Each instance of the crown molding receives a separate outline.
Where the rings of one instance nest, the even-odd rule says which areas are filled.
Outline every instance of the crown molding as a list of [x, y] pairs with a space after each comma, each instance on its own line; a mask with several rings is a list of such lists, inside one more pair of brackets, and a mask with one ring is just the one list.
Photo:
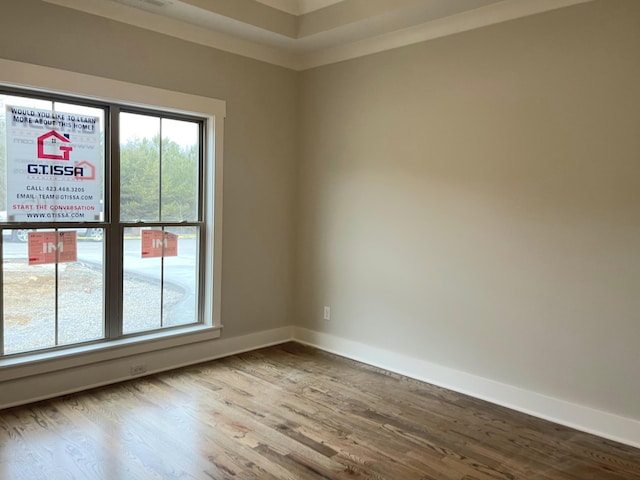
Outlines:
[[283, 12], [298, 16], [300, 13], [300, 6], [297, 0], [255, 0], [258, 2]]
[[[317, 50], [301, 51], [299, 40], [278, 38], [273, 45], [245, 39], [226, 33], [219, 32], [178, 20], [107, 0], [41, 0], [46, 2], [100, 16], [113, 20], [242, 56], [299, 71], [352, 59], [479, 28], [486, 26], [574, 5], [593, 1], [595, 0], [506, 0], [475, 9], [388, 33], [352, 42], [347, 42], [335, 47]], [[321, 0], [335, 4], [335, 0]]]
[[304, 15], [341, 2], [345, 0], [298, 0], [299, 15]]
[[343, 1], [344, 0], [255, 0], [258, 2], [271, 7], [290, 14], [298, 16], [307, 14], [312, 12]]

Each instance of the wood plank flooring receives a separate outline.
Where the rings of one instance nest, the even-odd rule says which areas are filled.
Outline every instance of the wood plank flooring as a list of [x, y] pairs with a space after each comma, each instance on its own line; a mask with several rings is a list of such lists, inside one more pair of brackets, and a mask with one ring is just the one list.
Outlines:
[[519, 480], [640, 480], [640, 450], [612, 442], [301, 345], [290, 343], [191, 367], [0, 412], [0, 480], [260, 479]]

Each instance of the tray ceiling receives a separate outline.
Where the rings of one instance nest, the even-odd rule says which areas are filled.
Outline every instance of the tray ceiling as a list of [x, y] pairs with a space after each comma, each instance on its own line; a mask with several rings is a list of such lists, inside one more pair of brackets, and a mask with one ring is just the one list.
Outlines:
[[260, 60], [299, 70], [344, 60], [521, 17], [593, 0], [91, 0], [41, 0], [137, 26]]

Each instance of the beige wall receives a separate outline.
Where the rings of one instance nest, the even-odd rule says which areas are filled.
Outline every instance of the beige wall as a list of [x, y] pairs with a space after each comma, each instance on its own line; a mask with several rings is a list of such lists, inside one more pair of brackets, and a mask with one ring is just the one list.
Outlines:
[[[299, 170], [297, 317], [302, 326], [400, 353], [620, 415], [640, 420], [640, 204], [640, 2], [633, 0], [602, 0], [304, 72], [301, 78], [301, 150]], [[332, 306], [332, 321], [322, 321], [322, 305]]]
[[[640, 420], [638, 369], [640, 365], [640, 185], [640, 1], [624, 0], [599, 1], [309, 71], [302, 74], [89, 15], [32, 0], [4, 3], [0, 20], [0, 57], [226, 100], [223, 290], [223, 336], [232, 337], [296, 324]], [[332, 306], [332, 321], [321, 321], [323, 304]]]
[[18, 2], [3, 2], [0, 18], [0, 57], [221, 99], [227, 102], [224, 171], [223, 295], [222, 318], [225, 337], [283, 326], [291, 323], [293, 261], [292, 254], [296, 124], [297, 74], [291, 71], [86, 14], [33, 0], [22, 0]]

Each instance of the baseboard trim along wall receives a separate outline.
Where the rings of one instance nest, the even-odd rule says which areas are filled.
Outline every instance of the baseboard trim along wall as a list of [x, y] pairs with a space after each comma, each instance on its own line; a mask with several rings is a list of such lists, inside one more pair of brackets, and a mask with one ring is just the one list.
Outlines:
[[[284, 327], [228, 338], [222, 337], [206, 341], [167, 348], [114, 359], [65, 368], [40, 374], [14, 378], [0, 383], [0, 409], [20, 405], [132, 379], [138, 377], [204, 362], [285, 342], [292, 339], [292, 327]], [[133, 375], [133, 366], [144, 366], [143, 371]]]
[[620, 416], [519, 388], [408, 356], [327, 334], [298, 327], [293, 327], [293, 337], [295, 341], [415, 379], [445, 388], [559, 424], [632, 446], [640, 448], [640, 421]]
[[[626, 444], [640, 448], [640, 421], [605, 412], [519, 388], [408, 356], [328, 334], [299, 327], [289, 326], [228, 338], [223, 338], [156, 351], [42, 374], [9, 380], [2, 383], [0, 391], [0, 409], [7, 408], [132, 379], [138, 377], [217, 359], [293, 340], [316, 348], [477, 398], [540, 418]], [[135, 375], [131, 374], [131, 365], [145, 365], [146, 372]]]

